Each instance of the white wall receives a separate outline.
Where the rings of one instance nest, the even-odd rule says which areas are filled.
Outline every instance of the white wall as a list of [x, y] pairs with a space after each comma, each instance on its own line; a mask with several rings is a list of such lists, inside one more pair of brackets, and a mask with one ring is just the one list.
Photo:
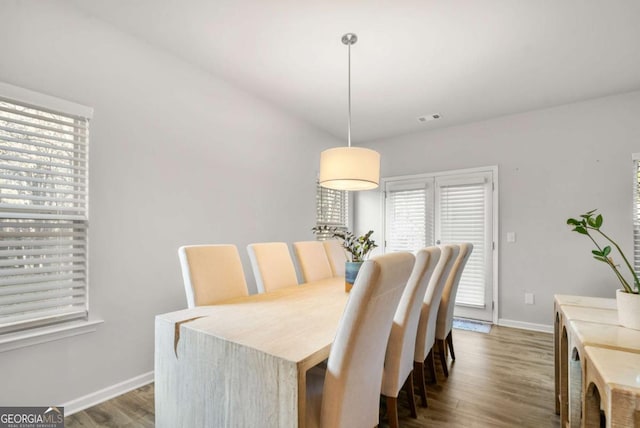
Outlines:
[[205, 73], [81, 13], [62, 1], [6, 0], [0, 3], [0, 81], [75, 101], [95, 108], [91, 129], [90, 168], [90, 289], [91, 317], [106, 320], [97, 332], [0, 354], [1, 405], [41, 405], [60, 404], [133, 377], [153, 370], [154, 315], [186, 307], [177, 254], [178, 245], [192, 243], [233, 243], [239, 247], [251, 289], [256, 289], [245, 249], [247, 243], [274, 240], [291, 241], [312, 238], [311, 227], [315, 221], [315, 180], [320, 150], [340, 142]]
[[[500, 231], [499, 318], [537, 324], [551, 325], [553, 295], [557, 293], [613, 297], [619, 284], [609, 267], [590, 258], [592, 246], [586, 237], [570, 232], [565, 223], [566, 219], [597, 207], [605, 218], [604, 230], [617, 240], [628, 256], [632, 258], [632, 194], [633, 176], [631, 154], [640, 150], [640, 91], [580, 103], [499, 118], [461, 126], [408, 135], [365, 144], [381, 152], [382, 159], [382, 175], [386, 177], [494, 165], [499, 165]], [[356, 198], [356, 228], [361, 231], [373, 228], [382, 232], [376, 193], [366, 192]], [[524, 305], [524, 291], [535, 293], [535, 305]], [[506, 232], [517, 232], [517, 243], [506, 243]], [[380, 232], [375, 238], [383, 239]]]

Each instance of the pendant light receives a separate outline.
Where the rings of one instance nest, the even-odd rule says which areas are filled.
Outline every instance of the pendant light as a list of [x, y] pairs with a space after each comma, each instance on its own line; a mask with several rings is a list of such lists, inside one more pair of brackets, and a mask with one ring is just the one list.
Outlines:
[[328, 149], [321, 153], [319, 182], [321, 186], [332, 189], [353, 191], [374, 189], [378, 187], [379, 183], [380, 157], [379, 153], [370, 149], [351, 146], [351, 61], [350, 57], [351, 45], [355, 44], [357, 40], [356, 34], [348, 33], [342, 37], [342, 43], [348, 46], [348, 146]]

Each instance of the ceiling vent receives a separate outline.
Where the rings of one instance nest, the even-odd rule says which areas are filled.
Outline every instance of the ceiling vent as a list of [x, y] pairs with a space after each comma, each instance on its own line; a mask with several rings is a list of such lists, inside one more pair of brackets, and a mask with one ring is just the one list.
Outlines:
[[435, 120], [440, 119], [440, 114], [430, 114], [432, 115], [427, 115], [421, 116], [417, 118], [418, 122], [423, 123]]

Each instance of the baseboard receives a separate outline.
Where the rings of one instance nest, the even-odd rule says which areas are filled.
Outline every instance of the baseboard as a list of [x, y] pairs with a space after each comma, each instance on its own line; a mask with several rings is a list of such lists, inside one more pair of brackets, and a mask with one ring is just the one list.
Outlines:
[[154, 372], [151, 371], [100, 390], [75, 399], [63, 404], [65, 416], [68, 416], [128, 392], [150, 383], [154, 381]]
[[549, 333], [553, 333], [553, 325], [539, 324], [520, 321], [514, 320], [502, 319], [498, 319], [498, 325], [508, 327], [529, 330], [542, 332]]

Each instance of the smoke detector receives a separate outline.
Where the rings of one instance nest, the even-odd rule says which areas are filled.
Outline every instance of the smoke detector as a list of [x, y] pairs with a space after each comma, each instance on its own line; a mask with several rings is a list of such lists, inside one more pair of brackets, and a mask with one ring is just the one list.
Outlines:
[[440, 119], [440, 114], [436, 114], [438, 113], [434, 114], [433, 114], [421, 116], [417, 118], [418, 122], [424, 123], [427, 122], [435, 120]]

